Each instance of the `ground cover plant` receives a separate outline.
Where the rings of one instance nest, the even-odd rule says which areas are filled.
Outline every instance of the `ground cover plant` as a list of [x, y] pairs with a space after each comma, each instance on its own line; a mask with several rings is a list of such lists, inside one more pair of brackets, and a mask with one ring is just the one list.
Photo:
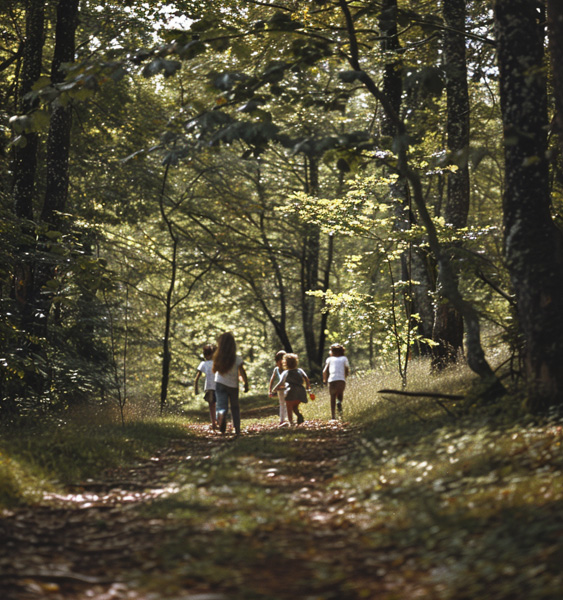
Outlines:
[[[50, 425], [26, 442], [5, 434], [2, 443], [3, 490], [10, 472], [16, 482], [27, 477], [29, 488], [15, 488], [3, 507], [1, 525], [4, 544], [0, 558], [2, 598], [219, 598], [333, 598], [556, 599], [563, 588], [560, 566], [563, 558], [563, 419], [556, 414], [532, 418], [514, 407], [514, 400], [478, 409], [451, 399], [447, 411], [433, 397], [378, 394], [376, 390], [395, 384], [386, 373], [374, 373], [350, 380], [343, 419], [330, 422], [327, 392], [318, 388], [317, 399], [304, 407], [306, 421], [301, 427], [279, 428], [274, 403], [264, 395], [243, 396], [243, 436], [218, 435], [208, 429], [205, 412], [197, 403], [189, 414], [136, 422], [118, 434], [119, 427], [107, 422], [77, 430], [77, 422], [60, 423], [58, 437]], [[460, 370], [433, 380], [434, 391], [462, 389]], [[412, 374], [412, 386], [427, 383], [426, 364]], [[68, 466], [80, 462], [80, 471]]]

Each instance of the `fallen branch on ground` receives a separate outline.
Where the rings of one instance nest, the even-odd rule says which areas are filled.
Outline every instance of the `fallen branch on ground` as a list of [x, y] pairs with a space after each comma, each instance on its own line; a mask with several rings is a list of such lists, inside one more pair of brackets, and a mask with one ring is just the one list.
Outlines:
[[453, 400], [460, 400], [466, 397], [462, 395], [450, 394], [446, 394], [435, 392], [414, 392], [397, 390], [387, 389], [383, 389], [376, 392], [378, 393], [399, 394], [397, 395], [414, 396], [412, 397], [420, 396], [433, 398], [437, 398]]

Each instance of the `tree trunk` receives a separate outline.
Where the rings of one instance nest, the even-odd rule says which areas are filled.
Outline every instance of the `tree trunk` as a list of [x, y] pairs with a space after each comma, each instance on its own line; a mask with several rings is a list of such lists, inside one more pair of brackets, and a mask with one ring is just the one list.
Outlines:
[[519, 324], [525, 340], [525, 363], [532, 393], [530, 399], [532, 409], [541, 409], [550, 404], [563, 402], [563, 370], [560, 365], [563, 352], [563, 254], [561, 234], [554, 225], [550, 212], [550, 202], [548, 166], [546, 158], [547, 138], [547, 103], [546, 86], [543, 68], [543, 36], [538, 23], [535, 5], [527, 0], [496, 0], [494, 10], [500, 80], [501, 105], [504, 125], [506, 186], [503, 202], [505, 253], [508, 268], [516, 295]]
[[[326, 337], [326, 333], [329, 313], [324, 305], [325, 310], [322, 312], [320, 320], [319, 335], [316, 363], [322, 367], [325, 351]], [[334, 234], [328, 234], [327, 251], [327, 256], [324, 270], [323, 287], [323, 292], [327, 292], [330, 287], [330, 277], [334, 255]]]
[[[398, 36], [397, 15], [398, 9], [397, 4], [397, 0], [384, 0], [380, 17], [379, 24], [382, 40], [380, 46], [381, 50], [386, 58], [383, 73], [383, 87], [382, 91], [397, 114], [399, 113], [402, 95], [402, 61], [400, 60], [398, 52], [401, 48], [400, 42]], [[391, 120], [385, 111], [382, 120], [382, 131], [383, 135], [394, 137], [396, 134], [396, 127], [392, 119]]]
[[[47, 173], [46, 190], [41, 219], [55, 226], [59, 220], [55, 213], [64, 211], [67, 203], [69, 176], [69, 161], [70, 139], [72, 120], [72, 108], [70, 104], [63, 106], [58, 104], [53, 107], [47, 144]], [[51, 72], [52, 83], [61, 83], [65, 77], [65, 72], [62, 67], [63, 63], [70, 63], [74, 61], [75, 47], [75, 33], [78, 21], [78, 12], [79, 0], [60, 0], [57, 7], [57, 19], [55, 49]]]
[[[469, 101], [465, 44], [465, 0], [443, 0], [443, 14], [446, 26], [444, 34], [444, 58], [447, 76], [446, 84], [447, 100], [447, 152], [457, 164], [459, 169], [448, 174], [447, 197], [444, 215], [446, 223], [457, 229], [467, 226], [470, 196], [469, 175], [467, 152], [469, 145]], [[433, 340], [439, 344], [433, 350], [433, 366], [439, 369], [447, 366], [456, 360], [463, 347], [463, 318], [446, 299], [437, 303], [434, 326]]]
[[[46, 170], [46, 190], [40, 218], [53, 226], [58, 226], [60, 220], [56, 215], [65, 210], [67, 202], [69, 177], [69, 157], [72, 116], [70, 104], [65, 106], [55, 103], [53, 104], [47, 141]], [[61, 64], [74, 62], [75, 46], [75, 32], [78, 21], [78, 10], [79, 0], [60, 0], [57, 6], [57, 16], [54, 54], [51, 66], [51, 83], [56, 84], [62, 82], [66, 76]], [[45, 284], [54, 277], [55, 267], [48, 262], [38, 262], [34, 267], [32, 296], [31, 301], [33, 308], [33, 332], [40, 337], [46, 336], [47, 326], [53, 294], [45, 291]], [[47, 237], [39, 239], [39, 246], [49, 247], [49, 241]]]
[[[44, 2], [27, 2], [26, 17], [26, 30], [22, 61], [19, 108], [23, 115], [32, 111], [37, 103], [26, 97], [41, 74], [42, 54], [44, 39]], [[13, 162], [13, 189], [14, 211], [17, 217], [30, 221], [34, 220], [34, 197], [37, 160], [38, 134], [34, 132], [22, 133], [22, 143], [15, 147]], [[14, 294], [20, 315], [20, 328], [25, 331], [29, 329], [33, 314], [32, 299], [34, 295], [34, 270], [31, 257], [35, 251], [31, 243], [23, 243], [20, 248], [20, 260], [16, 263], [14, 271]], [[32, 239], [34, 234], [28, 225], [23, 224], [23, 234]]]
[[547, 16], [548, 24], [549, 44], [551, 60], [553, 88], [555, 99], [555, 130], [558, 135], [561, 154], [563, 155], [563, 3], [559, 0], [547, 0]]
[[[23, 114], [27, 114], [36, 107], [36, 102], [26, 97], [41, 74], [42, 54], [44, 39], [44, 2], [36, 1], [28, 1], [26, 12], [26, 32], [23, 53], [23, 62], [21, 74], [20, 97], [20, 109]], [[14, 158], [14, 182], [13, 187], [14, 209], [16, 216], [33, 221], [33, 201], [37, 155], [38, 135], [34, 132], [21, 134], [24, 140], [23, 144], [16, 147]]]
[[[434, 318], [430, 293], [432, 287], [430, 274], [424, 251], [419, 248], [414, 248], [412, 242], [409, 249], [401, 257], [401, 280], [410, 282], [417, 281], [404, 291], [405, 312], [410, 328], [416, 328], [419, 335], [427, 339], [431, 339]], [[397, 115], [401, 109], [403, 83], [402, 78], [402, 63], [400, 56], [401, 45], [398, 36], [397, 15], [398, 11], [397, 0], [384, 0], [379, 22], [382, 38], [380, 47], [385, 57], [382, 92]], [[415, 218], [411, 209], [408, 185], [404, 179], [389, 185], [389, 194], [391, 201], [397, 202], [394, 229], [404, 231], [410, 230]], [[381, 128], [384, 135], [394, 137], [397, 133], [397, 126], [388, 113], [384, 111]], [[416, 345], [415, 350], [416, 354], [426, 354], [428, 345]], [[418, 313], [420, 319], [415, 322], [411, 316]]]
[[[320, 375], [321, 365], [317, 362], [318, 358], [315, 331], [316, 298], [306, 293], [318, 289], [320, 244], [320, 233], [318, 225], [306, 224], [301, 257], [301, 293], [302, 321], [305, 346], [308, 361], [310, 376], [314, 378]], [[319, 187], [318, 174], [318, 163], [316, 157], [310, 156], [305, 159], [308, 167], [308, 194], [314, 196], [318, 194]]]

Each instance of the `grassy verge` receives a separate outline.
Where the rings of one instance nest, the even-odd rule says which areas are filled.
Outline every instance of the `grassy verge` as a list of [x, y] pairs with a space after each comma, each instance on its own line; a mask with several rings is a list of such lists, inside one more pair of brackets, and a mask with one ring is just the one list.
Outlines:
[[167, 446], [173, 439], [184, 438], [189, 434], [179, 418], [167, 418], [133, 422], [123, 426], [110, 422], [94, 423], [86, 415], [64, 421], [22, 424], [2, 431], [0, 438], [0, 507], [11, 507], [36, 501], [42, 491], [53, 491], [67, 484], [79, 482], [100, 476], [106, 469], [127, 465], [150, 457], [155, 450]]

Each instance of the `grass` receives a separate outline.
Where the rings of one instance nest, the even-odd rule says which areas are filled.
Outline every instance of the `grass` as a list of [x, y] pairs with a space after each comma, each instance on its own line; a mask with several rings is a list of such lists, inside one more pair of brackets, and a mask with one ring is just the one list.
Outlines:
[[48, 422], [19, 424], [16, 428], [5, 429], [0, 439], [0, 507], [11, 507], [36, 501], [43, 491], [52, 491], [70, 484], [74, 484], [100, 476], [108, 469], [129, 465], [150, 458], [157, 449], [169, 445], [174, 439], [185, 438], [188, 434], [182, 420], [177, 417], [132, 422], [122, 427], [119, 423], [93, 420], [86, 414], [75, 415], [67, 420], [52, 420]]
[[[202, 401], [189, 406], [183, 414], [161, 418], [154, 414], [140, 418], [135, 416], [149, 414], [143, 406], [135, 407], [134, 403], [127, 407], [128, 417], [125, 427], [120, 426], [117, 418], [108, 418], [108, 414], [85, 410], [77, 410], [63, 418], [21, 423], [11, 428], [5, 427], [0, 432], [0, 506], [13, 506], [35, 501], [43, 491], [101, 476], [104, 470], [133, 463], [150, 457], [156, 449], [164, 447], [173, 439], [185, 437], [188, 433], [183, 425], [185, 421], [204, 423], [208, 420], [207, 405]], [[365, 429], [367, 439], [391, 433], [395, 436], [410, 435], [418, 427], [438, 426], [447, 420], [447, 416], [437, 404], [420, 399], [385, 399], [376, 393], [379, 388], [401, 387], [397, 373], [381, 371], [349, 380], [345, 396], [345, 418]], [[251, 430], [265, 423], [273, 426], [277, 421], [277, 399], [270, 399], [264, 394], [249, 394], [241, 396], [241, 408], [245, 426]], [[283, 432], [276, 436], [263, 437], [255, 436], [243, 441], [243, 446], [251, 445], [259, 452], [290, 456], [294, 450], [286, 441]], [[308, 403], [303, 409], [306, 419], [326, 420], [331, 417], [327, 387], [318, 387], [315, 391], [317, 399]], [[410, 372], [411, 387], [418, 389], [428, 389], [428, 364], [414, 362]], [[460, 390], [465, 384], [466, 371], [457, 371], [443, 376], [435, 384], [451, 390]]]
[[[448, 401], [448, 411], [431, 397], [408, 397], [377, 394], [381, 388], [401, 389], [401, 381], [395, 373], [382, 370], [349, 380], [345, 394], [344, 415], [356, 437], [353, 453], [338, 458], [338, 473], [316, 488], [316, 510], [334, 529], [334, 535], [346, 535], [347, 543], [338, 550], [360, 558], [377, 554], [376, 571], [370, 573], [400, 590], [412, 583], [419, 590], [431, 589], [436, 600], [510, 599], [547, 600], [559, 598], [563, 582], [559, 567], [563, 562], [563, 419], [556, 414], [533, 418], [520, 410], [521, 401], [512, 396], [493, 406], [476, 407], [469, 401]], [[146, 505], [146, 518], [174, 519], [180, 528], [163, 541], [157, 556], [173, 590], [180, 580], [219, 582], [217, 563], [232, 563], [229, 574], [235, 578], [237, 571], [270, 559], [286, 543], [289, 558], [298, 555], [322, 592], [324, 585], [361, 585], [330, 563], [322, 584], [314, 543], [299, 519], [308, 518], [304, 469], [315, 473], [323, 459], [322, 434], [313, 428], [277, 429], [277, 403], [262, 394], [241, 396], [245, 434], [234, 443], [219, 444], [202, 459], [178, 462], [173, 474], [177, 492]], [[107, 467], [131, 465], [153, 456], [154, 452], [190, 435], [184, 421], [207, 423], [206, 405], [196, 406], [183, 416], [131, 421], [124, 429], [110, 421], [93, 422], [87, 415], [75, 415], [70, 420], [5, 433], [0, 442], [0, 503], [5, 506], [35, 501], [42, 490], [100, 476]], [[427, 362], [412, 364], [409, 379], [409, 390], [464, 394], [472, 377], [465, 368], [454, 369], [430, 379]], [[330, 416], [328, 391], [319, 387], [316, 399], [302, 408], [307, 420], [326, 422]], [[288, 491], [264, 474], [283, 465], [286, 477], [296, 476], [295, 487]]]

